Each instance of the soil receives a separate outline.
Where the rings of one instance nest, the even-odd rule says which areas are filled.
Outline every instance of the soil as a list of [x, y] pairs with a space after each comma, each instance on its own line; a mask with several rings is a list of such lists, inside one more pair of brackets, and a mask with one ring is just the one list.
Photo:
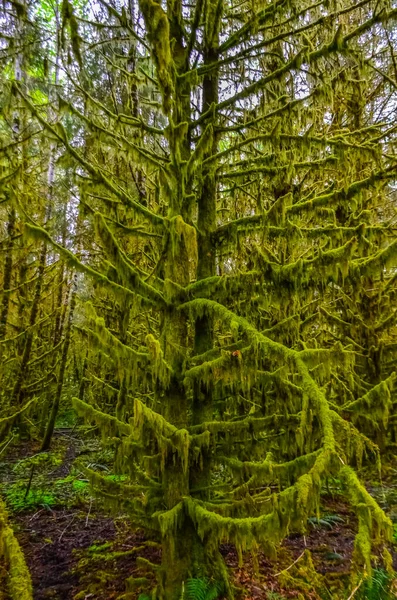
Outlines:
[[[158, 564], [161, 559], [159, 549], [146, 540], [142, 532], [133, 528], [124, 515], [110, 516], [96, 499], [90, 498], [80, 499], [68, 506], [36, 507], [32, 510], [11, 514], [11, 520], [31, 573], [34, 591], [34, 600], [110, 600], [118, 598], [125, 593], [127, 578], [147, 576], [139, 562], [139, 557]], [[276, 557], [271, 560], [259, 551], [256, 567], [250, 553], [245, 554], [241, 567], [234, 546], [222, 545], [221, 550], [236, 585], [240, 589], [239, 598], [246, 600], [276, 598], [295, 598], [300, 592], [281, 586], [279, 573], [287, 567], [290, 574], [296, 571], [304, 558], [306, 549], [310, 551], [315, 570], [326, 583], [328, 590], [337, 589], [341, 582], [348, 583], [356, 528], [356, 519], [346, 503], [330, 495], [323, 498], [322, 515], [337, 515], [336, 520], [312, 522], [306, 535], [292, 535], [284, 541]], [[57, 480], [68, 476], [76, 457], [90, 453], [82, 439], [66, 431], [58, 431], [53, 450], [62, 456], [62, 462], [48, 473], [49, 487]], [[0, 476], [4, 484], [12, 482], [12, 466], [22, 458], [34, 455], [39, 448], [33, 442], [13, 447], [0, 467]], [[5, 568], [0, 562], [0, 600], [5, 600]], [[391, 510], [397, 510], [397, 493], [395, 496]], [[138, 598], [139, 588], [127, 598]], [[308, 600], [319, 597], [306, 593]], [[385, 493], [382, 487], [382, 498], [384, 503]], [[397, 555], [394, 555], [395, 565], [397, 569]], [[395, 493], [394, 482], [390, 488]]]

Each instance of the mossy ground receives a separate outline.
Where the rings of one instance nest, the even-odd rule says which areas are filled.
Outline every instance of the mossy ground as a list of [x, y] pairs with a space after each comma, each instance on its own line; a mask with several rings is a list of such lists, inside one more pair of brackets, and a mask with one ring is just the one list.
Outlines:
[[[62, 600], [115, 600], [125, 595], [127, 578], [151, 577], [145, 566], [145, 560], [159, 565], [161, 558], [159, 549], [146, 540], [141, 532], [132, 528], [126, 515], [118, 514], [111, 516], [99, 500], [93, 497], [83, 474], [79, 469], [79, 464], [94, 465], [111, 478], [112, 452], [102, 448], [97, 437], [66, 429], [58, 430], [52, 452], [41, 458], [37, 458], [38, 446], [33, 442], [11, 447], [0, 465], [1, 491], [7, 503], [14, 528], [32, 575], [35, 600], [55, 599]], [[240, 567], [237, 554], [232, 545], [223, 545], [222, 552], [236, 588], [236, 597], [240, 600], [278, 600], [293, 598], [300, 600], [346, 600], [353, 589], [351, 577], [351, 565], [357, 520], [341, 495], [338, 481], [331, 481], [322, 496], [321, 517], [318, 522], [314, 517], [307, 525], [306, 535], [290, 535], [283, 543], [275, 559], [271, 560], [260, 551], [255, 559], [247, 552]], [[397, 485], [395, 481], [396, 459], [391, 458], [384, 470], [382, 483], [370, 469], [364, 473], [368, 489], [396, 523], [396, 543], [397, 539]], [[135, 591], [124, 596], [130, 600], [136, 600], [143, 589], [138, 585]], [[4, 589], [5, 567], [0, 564], [0, 591]], [[34, 463], [39, 463], [33, 474], [30, 491], [25, 495], [32, 468]], [[382, 568], [382, 557], [373, 555], [374, 566]], [[390, 596], [378, 596], [376, 600], [387, 600], [397, 596], [397, 591], [392, 591]], [[397, 569], [397, 553], [392, 551], [395, 569]], [[359, 600], [366, 600], [367, 596], [363, 590]], [[3, 590], [0, 600], [9, 600]]]

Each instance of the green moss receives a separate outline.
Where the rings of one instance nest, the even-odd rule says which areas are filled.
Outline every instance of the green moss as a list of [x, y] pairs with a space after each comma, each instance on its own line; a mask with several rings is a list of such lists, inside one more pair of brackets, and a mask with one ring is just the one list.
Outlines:
[[12, 529], [8, 523], [6, 510], [4, 505], [0, 500], [0, 554], [4, 557], [7, 562], [8, 568], [8, 590], [12, 600], [33, 600], [33, 593], [30, 573], [26, 564], [24, 556]]
[[131, 435], [131, 429], [130, 425], [120, 421], [115, 417], [98, 410], [88, 404], [77, 398], [72, 398], [73, 406], [78, 414], [87, 420], [96, 422], [106, 434], [112, 437], [116, 435]]
[[172, 96], [174, 92], [174, 82], [175, 74], [170, 45], [170, 32], [168, 19], [166, 14], [160, 4], [155, 0], [140, 0], [139, 4], [143, 14], [151, 43], [152, 43], [152, 54], [157, 70], [157, 77], [162, 91], [164, 108], [166, 113], [169, 113], [172, 103]]

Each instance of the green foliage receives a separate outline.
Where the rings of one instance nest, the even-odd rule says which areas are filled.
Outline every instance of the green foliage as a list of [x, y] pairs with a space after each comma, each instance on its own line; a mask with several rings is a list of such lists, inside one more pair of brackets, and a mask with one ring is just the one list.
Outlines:
[[323, 515], [320, 517], [309, 517], [308, 522], [310, 525], [316, 528], [319, 527], [323, 527], [328, 529], [332, 529], [336, 524], [340, 523], [344, 523], [344, 519], [338, 515], [331, 514], [327, 515]]
[[[87, 501], [91, 496], [90, 487], [88, 481], [80, 479], [74, 475], [69, 475], [66, 477], [54, 480], [48, 479], [45, 473], [33, 475], [29, 491], [26, 494], [29, 483], [29, 470], [24, 478], [13, 483], [8, 483], [2, 487], [7, 503], [11, 510], [17, 512], [34, 510], [40, 507], [48, 508], [61, 505], [70, 507], [77, 506], [81, 503]], [[17, 468], [23, 472], [26, 466], [22, 467], [22, 462]]]
[[87, 481], [76, 479], [73, 475], [50, 483], [41, 477], [34, 479], [30, 490], [26, 496], [27, 485], [27, 481], [19, 481], [13, 484], [8, 484], [4, 489], [4, 493], [7, 503], [12, 510], [16, 512], [33, 510], [39, 507], [50, 507], [62, 505], [73, 506], [88, 499], [90, 495], [89, 485]]
[[372, 576], [365, 581], [361, 589], [357, 595], [357, 600], [391, 600], [395, 598], [395, 594], [391, 587], [394, 578], [387, 572], [383, 569], [374, 569]]
[[74, 479], [72, 485], [74, 491], [78, 493], [85, 493], [88, 491], [89, 485], [87, 481], [78, 480]]
[[[180, 595], [180, 600], [216, 600], [224, 595], [224, 583], [213, 581], [207, 578], [191, 578], [183, 583], [181, 597]], [[139, 595], [138, 600], [153, 600], [153, 596], [147, 593], [143, 593]]]
[[26, 496], [26, 483], [18, 484], [20, 483], [8, 486], [5, 492], [7, 503], [12, 510], [16, 512], [34, 510], [40, 507], [48, 508], [57, 505], [57, 498], [55, 494], [48, 491], [49, 490], [37, 489], [30, 490]]
[[112, 546], [111, 542], [104, 542], [106, 543], [97, 544], [95, 543], [90, 546], [87, 550], [91, 553], [101, 553], [105, 551], [108, 551]]
[[186, 581], [185, 587], [180, 600], [217, 600], [224, 592], [224, 585], [219, 582], [214, 581], [204, 578], [191, 578]]
[[76, 424], [76, 415], [75, 411], [69, 408], [66, 410], [60, 411], [60, 412], [57, 417], [56, 423], [56, 427], [59, 428], [73, 428]]

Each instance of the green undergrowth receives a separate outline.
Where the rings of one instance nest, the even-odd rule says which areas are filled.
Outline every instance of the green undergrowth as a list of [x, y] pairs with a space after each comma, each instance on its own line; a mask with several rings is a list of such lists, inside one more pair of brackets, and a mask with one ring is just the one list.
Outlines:
[[374, 570], [372, 577], [366, 580], [359, 589], [356, 596], [356, 600], [394, 600], [397, 596], [397, 592], [396, 581], [392, 574], [388, 573], [384, 568], [379, 568]]
[[338, 515], [334, 514], [325, 514], [320, 517], [310, 517], [308, 520], [308, 524], [315, 528], [321, 528], [333, 529], [335, 525], [339, 524], [344, 523], [344, 519]]
[[68, 409], [61, 412], [58, 416], [56, 422], [56, 428], [75, 428], [77, 421], [77, 416], [74, 410]]
[[181, 600], [216, 600], [222, 596], [225, 588], [221, 582], [213, 581], [206, 579], [194, 579], [192, 578], [187, 581], [182, 594]]
[[64, 477], [57, 477], [58, 468], [62, 466], [64, 459], [64, 447], [53, 452], [45, 452], [17, 461], [4, 478], [0, 486], [0, 490], [5, 499], [10, 510], [14, 512], [31, 511], [41, 508], [51, 508], [59, 506], [71, 507], [80, 505], [90, 499], [90, 491], [88, 481], [84, 479], [78, 471], [72, 467], [71, 474]]
[[48, 508], [53, 507], [58, 503], [55, 495], [42, 489], [38, 489], [30, 490], [26, 496], [26, 486], [22, 484], [14, 484], [4, 494], [9, 507], [13, 512], [30, 511], [35, 510], [38, 508]]
[[[64, 477], [57, 479], [52, 479], [44, 474], [34, 474], [29, 487], [29, 478], [25, 478], [19, 479], [11, 483], [1, 484], [0, 489], [10, 510], [14, 512], [31, 511], [40, 508], [51, 508], [58, 507], [75, 508], [80, 507], [92, 500], [92, 491], [89, 482], [81, 475], [77, 469], [72, 469], [72, 473]], [[104, 479], [111, 481], [116, 481], [120, 480], [120, 476], [111, 474], [109, 475], [104, 475]]]
[[[274, 598], [295, 598], [299, 600], [345, 600], [353, 598], [357, 600], [391, 600], [397, 597], [397, 585], [396, 574], [386, 560], [383, 564], [377, 560], [378, 565], [369, 576], [365, 571], [354, 575], [342, 572], [329, 572], [324, 575], [320, 574], [314, 564], [310, 551], [306, 550], [300, 559], [293, 563], [279, 574], [280, 593], [285, 595], [274, 596]], [[273, 598], [269, 594], [266, 598]]]
[[[219, 600], [223, 598], [224, 590], [224, 586], [222, 582], [214, 581], [207, 578], [189, 578], [183, 585], [181, 593], [180, 600]], [[148, 593], [143, 593], [138, 596], [138, 600], [155, 600], [155, 595]]]
[[17, 512], [35, 510], [39, 508], [48, 508], [60, 506], [69, 508], [79, 506], [90, 498], [90, 493], [88, 481], [81, 480], [72, 475], [50, 482], [42, 476], [38, 476], [31, 484], [31, 488], [27, 491], [27, 487], [28, 483], [24, 480], [18, 481], [12, 484], [8, 484], [3, 491], [7, 504], [12, 511]]
[[[77, 458], [70, 464], [65, 464], [67, 447], [70, 443], [68, 439], [56, 439], [53, 450], [46, 452], [41, 452], [18, 460], [14, 463], [4, 462], [0, 464], [1, 475], [0, 492], [12, 512], [32, 511], [42, 508], [53, 508], [60, 507], [73, 508], [82, 506], [92, 500], [92, 491], [89, 483], [79, 465], [90, 467], [101, 472], [106, 480], [119, 481], [125, 477], [111, 473], [115, 452], [107, 447], [103, 447], [98, 438], [94, 436], [84, 440], [78, 445]], [[69, 424], [71, 417], [64, 414], [65, 427]], [[65, 471], [69, 470], [69, 474], [64, 475]]]

